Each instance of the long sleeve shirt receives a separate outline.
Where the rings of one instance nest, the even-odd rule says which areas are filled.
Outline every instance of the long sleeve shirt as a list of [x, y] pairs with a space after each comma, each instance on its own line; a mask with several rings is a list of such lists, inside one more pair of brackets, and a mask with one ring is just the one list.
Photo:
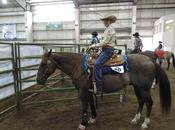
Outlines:
[[99, 41], [98, 37], [92, 37], [91, 42], [91, 44], [95, 44], [99, 43]]
[[141, 51], [143, 47], [142, 40], [141, 39], [136, 37], [134, 43], [134, 47], [137, 49], [141, 49]]
[[104, 38], [101, 42], [93, 45], [90, 47], [100, 47], [109, 46], [114, 47], [116, 43], [117, 38], [116, 37], [116, 33], [114, 28], [110, 25], [105, 29], [104, 34], [103, 38], [104, 36]]

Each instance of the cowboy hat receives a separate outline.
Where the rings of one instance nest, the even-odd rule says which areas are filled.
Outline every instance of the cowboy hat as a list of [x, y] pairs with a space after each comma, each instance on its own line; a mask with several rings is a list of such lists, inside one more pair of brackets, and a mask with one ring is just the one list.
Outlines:
[[157, 43], [162, 43], [162, 41], [160, 41]]
[[116, 16], [112, 15], [108, 16], [105, 17], [100, 19], [100, 20], [104, 21], [105, 20], [109, 20], [113, 23], [115, 23], [117, 19]]
[[137, 31], [134, 35], [133, 33], [133, 36], [140, 36], [138, 32]]
[[98, 33], [95, 31], [91, 33], [93, 36], [98, 36]]

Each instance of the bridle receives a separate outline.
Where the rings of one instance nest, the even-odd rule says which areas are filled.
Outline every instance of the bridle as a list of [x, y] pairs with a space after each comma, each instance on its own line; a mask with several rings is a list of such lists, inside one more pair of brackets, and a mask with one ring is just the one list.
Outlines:
[[61, 69], [61, 68], [53, 58], [49, 57], [48, 56], [47, 62], [49, 60], [53, 63], [55, 64], [56, 68]]

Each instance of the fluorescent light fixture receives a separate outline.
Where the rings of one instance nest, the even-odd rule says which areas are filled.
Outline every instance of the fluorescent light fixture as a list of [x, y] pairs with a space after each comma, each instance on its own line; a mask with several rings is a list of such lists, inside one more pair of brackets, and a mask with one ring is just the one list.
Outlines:
[[96, 9], [92, 8], [88, 8], [89, 10], [94, 11]]
[[6, 29], [7, 29], [7, 26], [4, 26], [1, 28]]
[[2, 0], [3, 5], [4, 4], [7, 4], [7, 0]]
[[166, 24], [174, 22], [173, 21], [173, 19], [169, 20], [168, 20], [165, 22]]

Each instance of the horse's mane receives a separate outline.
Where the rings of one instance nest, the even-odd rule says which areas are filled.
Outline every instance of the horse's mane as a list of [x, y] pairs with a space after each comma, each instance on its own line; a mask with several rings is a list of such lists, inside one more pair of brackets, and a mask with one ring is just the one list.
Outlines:
[[80, 53], [66, 52], [54, 52], [51, 54], [59, 57], [60, 57], [64, 59], [73, 60], [77, 59], [77, 60], [81, 59], [83, 55]]

